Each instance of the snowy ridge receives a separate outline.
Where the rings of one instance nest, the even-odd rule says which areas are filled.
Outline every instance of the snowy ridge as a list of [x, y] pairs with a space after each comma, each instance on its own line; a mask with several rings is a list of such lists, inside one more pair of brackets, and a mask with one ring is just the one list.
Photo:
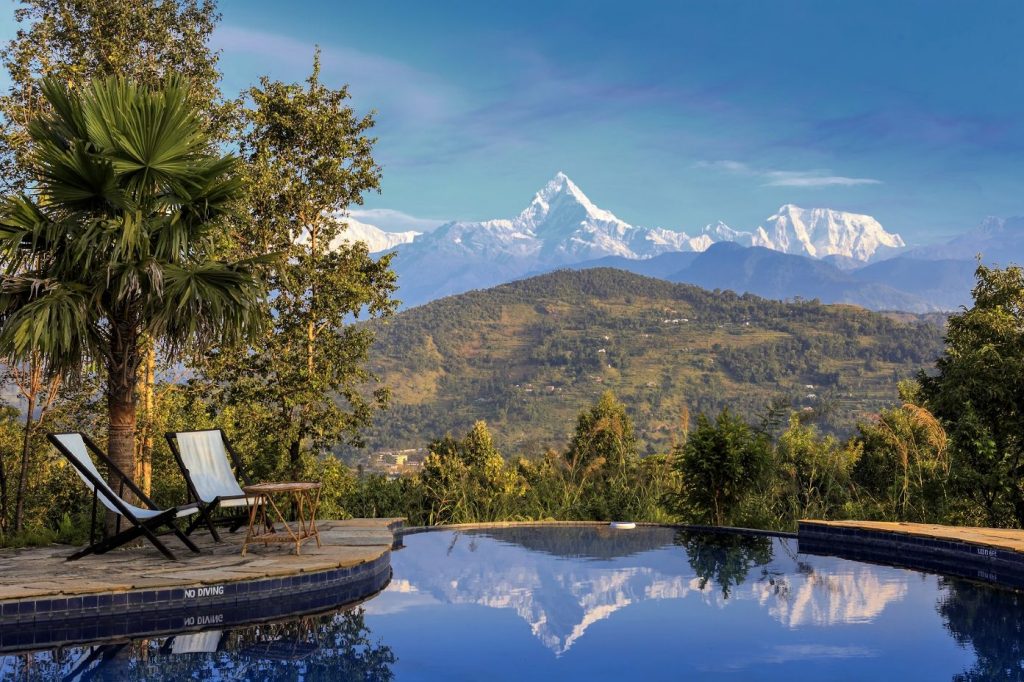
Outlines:
[[347, 217], [337, 217], [338, 221], [344, 223], [346, 227], [331, 244], [330, 248], [335, 248], [342, 243], [364, 242], [367, 246], [370, 253], [382, 252], [410, 242], [423, 233], [414, 231], [398, 232], [387, 232], [373, 225], [361, 222], [349, 216]]
[[727, 241], [746, 246], [761, 246], [784, 252], [819, 258], [838, 255], [866, 262], [880, 252], [906, 246], [899, 234], [889, 233], [873, 217], [821, 208], [804, 209], [791, 204], [784, 205], [761, 226], [750, 232], [737, 230], [720, 221], [706, 226], [694, 238], [682, 231], [657, 227], [651, 228], [632, 225], [594, 204], [568, 176], [559, 171], [533, 198], [529, 205], [515, 218], [483, 221], [458, 221], [447, 223], [433, 233], [416, 238], [415, 243], [425, 249], [437, 249], [450, 254], [456, 252], [538, 258], [540, 264], [568, 265], [585, 260], [609, 256], [642, 259], [668, 252], [704, 251], [713, 243]]
[[[596, 206], [569, 177], [560, 171], [534, 196], [526, 208], [515, 218], [450, 222], [406, 242], [395, 262], [403, 289], [399, 297], [412, 306], [439, 297], [492, 286], [539, 271], [568, 266], [612, 256], [641, 261], [668, 253], [706, 251], [713, 243], [734, 242], [744, 246], [757, 246], [816, 258], [838, 256], [864, 263], [905, 246], [899, 235], [887, 232], [876, 220], [868, 216], [825, 209], [805, 209], [787, 204], [751, 232], [739, 231], [720, 221], [707, 226], [693, 237], [679, 230], [631, 225], [608, 210]], [[374, 246], [385, 244], [380, 234], [373, 233]]]

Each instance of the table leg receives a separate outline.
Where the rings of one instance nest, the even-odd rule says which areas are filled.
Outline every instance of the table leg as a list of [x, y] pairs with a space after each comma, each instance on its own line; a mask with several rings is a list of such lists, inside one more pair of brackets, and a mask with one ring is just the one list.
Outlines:
[[310, 534], [314, 536], [316, 540], [318, 549], [321, 547], [321, 542], [318, 529], [316, 525], [316, 516], [320, 497], [321, 489], [317, 487], [310, 514], [311, 514], [310, 523]]
[[253, 529], [256, 522], [263, 499], [262, 496], [257, 495], [249, 506], [249, 520], [247, 532], [241, 552], [243, 558], [246, 554], [248, 545], [254, 536]]

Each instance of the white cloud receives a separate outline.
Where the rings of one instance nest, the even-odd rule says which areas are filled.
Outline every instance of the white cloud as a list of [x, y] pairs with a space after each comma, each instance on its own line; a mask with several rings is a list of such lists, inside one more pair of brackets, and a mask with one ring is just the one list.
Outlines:
[[694, 167], [721, 171], [737, 175], [754, 177], [762, 180], [762, 186], [811, 188], [818, 187], [841, 187], [882, 184], [878, 179], [851, 177], [832, 174], [829, 169], [815, 169], [800, 171], [788, 171], [772, 169], [759, 169], [742, 162], [731, 160], [722, 160], [708, 161], [698, 161]]
[[719, 160], [715, 161], [698, 161], [693, 167], [720, 170], [738, 174], [754, 174], [754, 171], [746, 164], [741, 162], [730, 160]]
[[408, 231], [429, 232], [447, 221], [439, 219], [423, 218], [410, 215], [400, 211], [384, 208], [372, 208], [370, 209], [350, 209], [348, 212], [352, 217], [361, 222], [373, 225], [387, 232], [403, 232]]
[[772, 171], [761, 174], [767, 181], [764, 186], [800, 187], [852, 186], [881, 184], [880, 180], [869, 178], [861, 178], [831, 175], [827, 174], [827, 171], [818, 170], [814, 171]]

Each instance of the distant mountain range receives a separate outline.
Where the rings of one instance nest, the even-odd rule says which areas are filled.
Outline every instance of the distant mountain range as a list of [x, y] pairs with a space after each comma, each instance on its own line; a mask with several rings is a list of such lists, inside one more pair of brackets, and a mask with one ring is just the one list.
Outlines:
[[888, 231], [871, 216], [820, 208], [806, 209], [787, 203], [751, 231], [738, 230], [720, 221], [706, 226], [693, 236], [679, 230], [631, 225], [596, 205], [564, 173], [558, 173], [516, 218], [471, 222], [451, 221], [430, 232], [391, 233], [349, 218], [342, 239], [367, 242], [371, 252], [398, 250], [393, 264], [399, 276], [399, 297], [406, 307], [560, 268], [615, 267], [650, 276], [778, 299], [815, 298], [827, 303], [849, 303], [872, 309], [918, 312], [948, 311], [969, 303], [977, 255], [999, 263], [1024, 262], [1024, 218], [988, 218], [980, 227], [943, 244], [908, 249], [901, 235]]

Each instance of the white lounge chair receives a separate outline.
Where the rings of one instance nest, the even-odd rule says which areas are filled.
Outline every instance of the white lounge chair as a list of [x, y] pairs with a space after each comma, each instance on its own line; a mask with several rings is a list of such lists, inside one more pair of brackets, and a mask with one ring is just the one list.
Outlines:
[[[246, 484], [250, 483], [244, 475], [239, 458], [221, 429], [166, 433], [165, 437], [180, 467], [188, 487], [191, 500], [202, 506], [202, 512], [185, 531], [188, 535], [201, 523], [205, 523], [216, 541], [220, 543], [221, 539], [213, 524], [211, 516], [216, 510], [243, 507], [248, 507], [253, 497], [247, 496], [240, 486], [232, 465]], [[232, 530], [237, 530], [247, 519], [241, 517], [232, 524]]]
[[[48, 439], [73, 466], [76, 472], [93, 494], [92, 517], [89, 546], [69, 556], [67, 560], [74, 560], [91, 553], [100, 554], [122, 545], [144, 535], [165, 557], [174, 560], [176, 556], [157, 538], [157, 531], [163, 527], [170, 529], [192, 552], [199, 553], [198, 547], [187, 538], [176, 525], [176, 520], [192, 515], [199, 511], [199, 506], [194, 503], [168, 509], [161, 509], [119, 469], [95, 443], [82, 433], [47, 434]], [[114, 535], [96, 543], [95, 536], [97, 501], [118, 516]], [[97, 469], [90, 451], [102, 462], [111, 474], [120, 480], [119, 490], [115, 492]], [[140, 507], [123, 500], [125, 486], [148, 508]], [[133, 526], [121, 532], [121, 519], [127, 520]]]

